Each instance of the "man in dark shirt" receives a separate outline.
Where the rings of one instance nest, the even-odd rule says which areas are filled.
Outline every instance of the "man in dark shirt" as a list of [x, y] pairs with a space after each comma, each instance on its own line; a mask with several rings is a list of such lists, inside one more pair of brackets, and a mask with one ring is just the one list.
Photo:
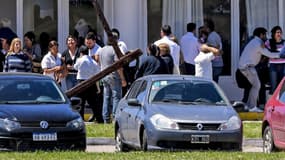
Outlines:
[[169, 72], [167, 68], [167, 66], [164, 61], [159, 55], [159, 49], [156, 45], [152, 44], [148, 47], [148, 56], [144, 57], [140, 66], [136, 73], [135, 78], [137, 79], [144, 76], [154, 74], [168, 74]]

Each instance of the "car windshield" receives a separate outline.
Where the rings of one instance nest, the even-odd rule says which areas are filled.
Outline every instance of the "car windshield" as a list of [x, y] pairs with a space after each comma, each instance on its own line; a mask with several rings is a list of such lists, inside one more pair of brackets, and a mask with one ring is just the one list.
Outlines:
[[178, 80], [169, 80], [167, 81], [156, 81], [152, 83], [149, 99], [150, 104], [151, 103], [170, 103], [191, 104], [196, 105], [200, 104], [207, 105], [227, 105], [228, 101], [225, 97], [220, 89], [211, 82], [207, 81], [198, 81], [182, 80], [176, 81]]
[[2, 80], [0, 80], [0, 104], [29, 104], [50, 103], [65, 103], [65, 99], [62, 93], [59, 88], [54, 81], [50, 80], [28, 79], [12, 79], [6, 80], [8, 79]]

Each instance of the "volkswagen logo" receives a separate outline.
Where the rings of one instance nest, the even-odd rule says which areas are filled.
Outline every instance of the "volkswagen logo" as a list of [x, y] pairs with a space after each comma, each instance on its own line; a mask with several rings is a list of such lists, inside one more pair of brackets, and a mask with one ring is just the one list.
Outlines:
[[40, 123], [40, 127], [43, 129], [47, 129], [49, 126], [48, 122], [46, 121], [41, 121]]
[[196, 126], [199, 131], [201, 131], [203, 129], [203, 125], [200, 123], [198, 123], [197, 126]]

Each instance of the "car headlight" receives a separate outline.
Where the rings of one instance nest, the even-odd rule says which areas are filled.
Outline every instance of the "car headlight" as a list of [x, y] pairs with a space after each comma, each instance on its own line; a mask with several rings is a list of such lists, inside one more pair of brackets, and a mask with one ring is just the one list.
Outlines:
[[19, 122], [12, 121], [7, 119], [7, 118], [4, 119], [0, 118], [0, 128], [4, 129], [8, 131], [10, 131], [20, 128], [21, 126]]
[[80, 117], [67, 123], [66, 126], [72, 128], [79, 129], [83, 129], [84, 127], [84, 122], [82, 118]]
[[179, 128], [176, 122], [172, 121], [172, 120], [160, 114], [157, 114], [153, 115], [150, 119], [151, 122], [156, 128], [161, 129], [177, 129], [175, 130], [179, 129]]
[[240, 128], [241, 126], [241, 122], [240, 118], [236, 116], [232, 116], [228, 121], [220, 125], [219, 130], [235, 130]]

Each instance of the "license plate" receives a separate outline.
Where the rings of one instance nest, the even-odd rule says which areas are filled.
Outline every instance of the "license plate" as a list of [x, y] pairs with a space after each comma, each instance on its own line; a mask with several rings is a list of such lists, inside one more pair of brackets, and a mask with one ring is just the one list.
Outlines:
[[57, 141], [57, 133], [33, 133], [33, 141]]
[[211, 136], [207, 135], [191, 135], [191, 143], [205, 143], [205, 144], [210, 142], [210, 138], [209, 137]]

